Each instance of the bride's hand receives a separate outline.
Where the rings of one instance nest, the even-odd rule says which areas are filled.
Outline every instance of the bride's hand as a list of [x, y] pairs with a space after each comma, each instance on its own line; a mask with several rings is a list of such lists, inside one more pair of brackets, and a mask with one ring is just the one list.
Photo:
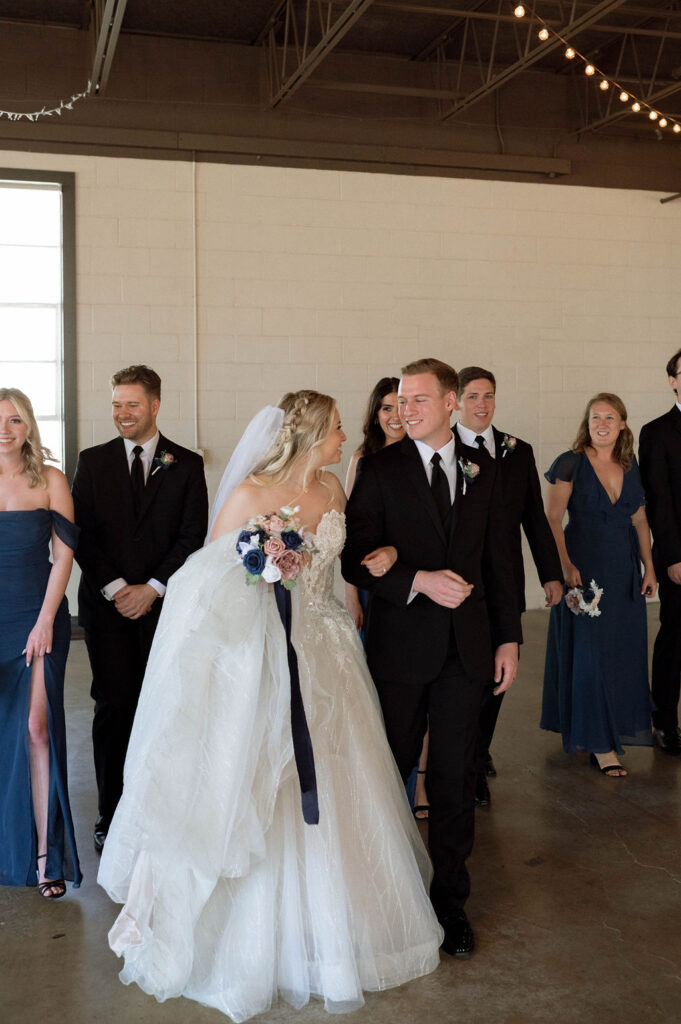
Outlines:
[[397, 549], [393, 546], [387, 546], [378, 548], [371, 552], [363, 559], [361, 564], [365, 566], [372, 576], [380, 577], [386, 573], [394, 564], [397, 559]]

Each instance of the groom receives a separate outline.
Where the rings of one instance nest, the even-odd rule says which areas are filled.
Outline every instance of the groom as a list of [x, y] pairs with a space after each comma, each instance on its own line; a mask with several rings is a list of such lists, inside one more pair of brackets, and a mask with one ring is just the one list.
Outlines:
[[204, 541], [208, 514], [207, 494], [202, 458], [159, 434], [156, 424], [161, 395], [161, 379], [151, 368], [139, 364], [120, 371], [112, 377], [112, 418], [120, 437], [80, 453], [73, 484], [75, 518], [82, 531], [76, 556], [82, 572], [79, 588], [79, 622], [83, 627], [93, 678], [91, 694], [94, 699], [93, 744], [98, 791], [99, 814], [94, 829], [94, 848], [100, 853], [122, 790], [124, 761], [141, 686], [168, 579]]
[[[431, 899], [445, 933], [442, 949], [458, 957], [471, 953], [475, 940], [463, 908], [471, 887], [465, 861], [473, 846], [475, 749], [480, 704], [486, 681], [493, 676], [499, 693], [511, 686], [517, 669], [520, 618], [506, 541], [501, 488], [495, 464], [461, 442], [449, 427], [458, 385], [455, 369], [429, 357], [404, 366], [398, 392], [400, 413], [409, 437], [361, 460], [347, 510], [347, 543], [341, 558], [345, 580], [372, 593], [366, 633], [367, 657], [381, 703], [388, 740], [405, 782], [419, 757], [428, 721], [430, 725], [428, 768], [429, 816], [429, 846], [434, 868]], [[360, 564], [367, 553], [384, 544], [397, 548], [397, 561], [384, 577], [375, 578]]]

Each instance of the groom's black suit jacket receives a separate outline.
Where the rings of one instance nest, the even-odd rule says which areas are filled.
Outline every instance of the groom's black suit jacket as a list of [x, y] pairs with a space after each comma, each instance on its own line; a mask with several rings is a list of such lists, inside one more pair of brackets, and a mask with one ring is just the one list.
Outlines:
[[525, 532], [541, 584], [554, 580], [562, 581], [563, 575], [556, 544], [545, 513], [537, 469], [531, 445], [517, 437], [514, 449], [504, 448], [503, 443], [506, 435], [493, 426], [495, 445], [495, 459], [502, 482], [507, 541], [520, 611], [526, 611], [525, 594], [525, 576], [522, 549], [521, 528]]
[[[167, 468], [152, 466], [145, 488], [139, 515], [135, 517], [131, 479], [123, 439], [119, 438], [80, 452], [73, 484], [75, 519], [82, 530], [76, 556], [82, 571], [79, 593], [79, 621], [87, 630], [102, 615], [118, 615], [113, 604], [102, 597], [101, 588], [121, 576], [130, 584], [142, 584], [153, 578], [164, 584], [194, 550], [203, 544], [207, 528], [208, 504], [203, 462], [200, 456], [160, 435], [155, 456], [164, 452], [173, 456], [174, 462]], [[159, 614], [161, 602], [155, 601], [151, 613]]]
[[[361, 460], [347, 509], [348, 537], [342, 557], [343, 575], [351, 584], [371, 591], [366, 637], [368, 664], [374, 677], [399, 683], [425, 683], [436, 678], [445, 662], [453, 629], [457, 650], [467, 676], [483, 681], [493, 676], [493, 651], [500, 643], [522, 640], [516, 589], [506, 540], [502, 483], [494, 461], [466, 445], [455, 435], [458, 459], [481, 467], [476, 479], [466, 479], [458, 464], [456, 495], [448, 531], [443, 527], [416, 444], [407, 438]], [[455, 571], [475, 587], [469, 597], [455, 610], [444, 608], [420, 593], [407, 604], [416, 571], [448, 569]], [[399, 559], [384, 577], [375, 578], [359, 564], [366, 554], [380, 545], [395, 545]]]
[[646, 496], [646, 512], [653, 536], [653, 553], [656, 571], [660, 582], [667, 580], [667, 567], [681, 561], [681, 412], [675, 404], [668, 412], [643, 426], [640, 433], [639, 450], [640, 471]]

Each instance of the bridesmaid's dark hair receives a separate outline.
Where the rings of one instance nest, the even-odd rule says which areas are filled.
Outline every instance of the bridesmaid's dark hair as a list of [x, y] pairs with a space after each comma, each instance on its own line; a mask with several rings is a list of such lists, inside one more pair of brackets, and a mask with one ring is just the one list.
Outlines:
[[571, 449], [576, 452], [585, 452], [587, 448], [591, 446], [591, 439], [588, 425], [591, 408], [595, 403], [602, 402], [611, 406], [626, 424], [620, 433], [614, 447], [613, 454], [614, 460], [620, 464], [625, 472], [630, 471], [634, 457], [634, 436], [627, 424], [627, 410], [621, 399], [613, 393], [598, 393], [588, 403], [576, 437]]
[[399, 385], [399, 379], [395, 377], [383, 377], [377, 382], [372, 391], [369, 399], [362, 430], [364, 438], [359, 450], [361, 456], [372, 454], [385, 446], [386, 439], [378, 419], [378, 414], [384, 398], [391, 393], [397, 393]]

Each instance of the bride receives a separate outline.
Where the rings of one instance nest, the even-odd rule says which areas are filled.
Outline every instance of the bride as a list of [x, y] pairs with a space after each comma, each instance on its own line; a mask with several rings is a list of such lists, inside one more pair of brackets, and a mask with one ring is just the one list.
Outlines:
[[[332, 592], [334, 563], [345, 542], [344, 493], [336, 477], [322, 468], [339, 461], [345, 436], [333, 398], [311, 391], [297, 391], [256, 417], [237, 447], [218, 492], [209, 544], [190, 558], [171, 580], [151, 653], [126, 760], [124, 792], [104, 846], [98, 881], [115, 901], [124, 905], [108, 936], [111, 948], [126, 961], [120, 978], [163, 1000], [180, 994], [216, 1008], [238, 1022], [268, 1009], [279, 994], [298, 1009], [316, 995], [330, 1012], [349, 1012], [363, 1004], [362, 992], [390, 988], [435, 970], [442, 934], [427, 896], [431, 868], [385, 738], [378, 702], [352, 620]], [[290, 595], [292, 653], [271, 583], [251, 582], [237, 551], [244, 525], [258, 515], [281, 514], [295, 513], [305, 545], [302, 570]], [[315, 811], [292, 735], [294, 676], [300, 681], [303, 728], [312, 748]], [[391, 555], [372, 552], [375, 573], [387, 571]]]

